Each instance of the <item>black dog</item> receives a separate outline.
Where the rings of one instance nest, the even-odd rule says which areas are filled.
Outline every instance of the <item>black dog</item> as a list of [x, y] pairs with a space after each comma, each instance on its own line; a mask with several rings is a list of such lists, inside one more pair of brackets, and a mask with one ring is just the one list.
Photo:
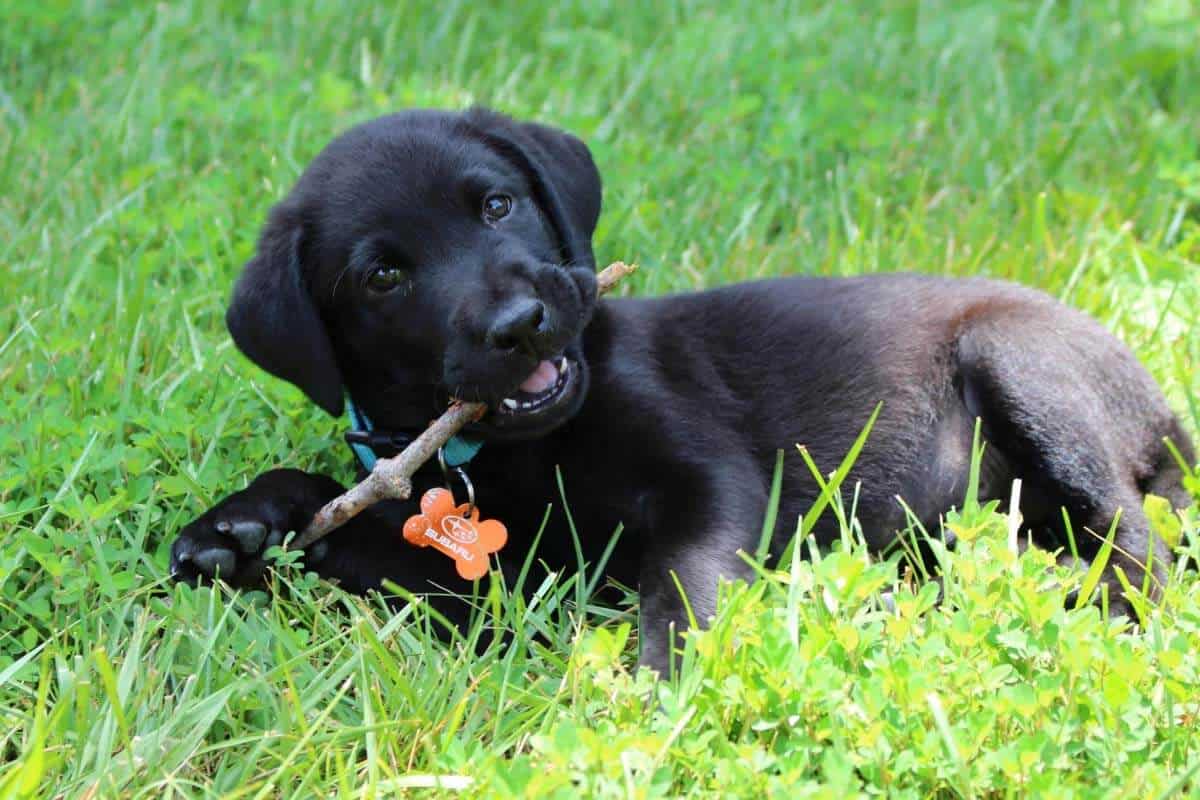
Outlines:
[[[857, 512], [872, 546], [885, 549], [905, 522], [900, 495], [930, 530], [964, 495], [974, 421], [979, 416], [989, 446], [980, 493], [986, 498], [1007, 499], [1013, 478], [1023, 479], [1022, 514], [1035, 543], [1063, 549], [1062, 507], [1076, 529], [1105, 533], [1119, 512], [1111, 595], [1123, 610], [1114, 564], [1140, 586], [1148, 557], [1160, 581], [1171, 555], [1151, 538], [1141, 501], [1148, 491], [1185, 505], [1180, 471], [1162, 442], [1166, 436], [1191, 459], [1191, 446], [1154, 382], [1126, 348], [1095, 322], [1035, 291], [1000, 282], [892, 275], [845, 279], [780, 279], [658, 299], [597, 301], [591, 238], [600, 211], [601, 181], [586, 146], [570, 135], [479, 109], [463, 113], [414, 110], [359, 125], [328, 145], [274, 211], [235, 290], [226, 321], [238, 346], [258, 365], [302, 388], [320, 407], [338, 416], [346, 393], [379, 429], [367, 440], [384, 449], [391, 432], [418, 432], [455, 397], [484, 400], [493, 411], [468, 433], [485, 444], [467, 466], [483, 514], [506, 522], [510, 538], [498, 561], [506, 571], [523, 563], [549, 503], [556, 501], [558, 467], [588, 562], [595, 563], [619, 523], [626, 528], [607, 566], [608, 575], [640, 590], [642, 663], [664, 671], [673, 645], [668, 626], [687, 627], [673, 570], [699, 620], [712, 614], [718, 578], [747, 575], [737, 550], [754, 552], [761, 527], [776, 450], [801, 442], [825, 468], [839, 463], [878, 402], [884, 408], [850, 477], [862, 485]], [[265, 473], [187, 526], [172, 547], [172, 572], [189, 581], [216, 575], [240, 586], [257, 582], [265, 569], [260, 553], [344, 488], [329, 478], [290, 469]], [[385, 503], [360, 516], [308, 554], [318, 571], [356, 592], [378, 587], [386, 577], [418, 593], [435, 585], [468, 587], [446, 556], [407, 544], [397, 535], [416, 503]], [[772, 552], [779, 553], [818, 491], [798, 458], [789, 460]], [[562, 509], [553, 512], [537, 556], [557, 570], [578, 563]], [[443, 481], [437, 467], [419, 474], [418, 492]], [[829, 515], [815, 530], [819, 543], [837, 535]], [[1077, 536], [1085, 558], [1097, 539]], [[464, 615], [443, 599], [444, 613]]]

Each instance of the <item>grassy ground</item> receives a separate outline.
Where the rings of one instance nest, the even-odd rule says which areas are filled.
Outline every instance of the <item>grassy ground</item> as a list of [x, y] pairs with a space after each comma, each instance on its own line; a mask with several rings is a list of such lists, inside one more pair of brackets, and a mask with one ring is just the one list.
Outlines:
[[[895, 563], [868, 564], [849, 530], [846, 548], [727, 590], [713, 630], [691, 640], [682, 680], [658, 685], [631, 673], [634, 614], [589, 608], [583, 583], [548, 579], [528, 608], [492, 589], [480, 620], [512, 629], [514, 642], [474, 656], [468, 644], [436, 644], [419, 606], [398, 615], [283, 568], [279, 601], [171, 587], [165, 580], [168, 540], [187, 519], [264, 468], [285, 463], [348, 476], [339, 425], [237, 356], [222, 326], [223, 300], [268, 208], [333, 132], [401, 106], [489, 104], [576, 130], [591, 144], [608, 184], [596, 255], [643, 265], [630, 291], [650, 294], [781, 273], [846, 274], [895, 269], [1000, 276], [1034, 284], [1099, 317], [1144, 359], [1194, 433], [1200, 423], [1200, 12], [1190, 0], [756, 2], [737, 7], [685, 2], [547, 4], [252, 2], [106, 3], [8, 0], [0, 30], [0, 796], [392, 796], [408, 787], [427, 795], [621, 796], [1071, 796], [1154, 797], [1200, 791], [1200, 581], [1177, 575], [1143, 633], [1124, 632], [1090, 608], [1068, 611], [1038, 555], [1010, 556], [1003, 517], [969, 505], [953, 521], [966, 545], [946, 559], [948, 604], [933, 608], [930, 588], [900, 581], [897, 614], [876, 611], [877, 593], [898, 583]], [[1196, 550], [1200, 523], [1160, 514], [1159, 529]]]

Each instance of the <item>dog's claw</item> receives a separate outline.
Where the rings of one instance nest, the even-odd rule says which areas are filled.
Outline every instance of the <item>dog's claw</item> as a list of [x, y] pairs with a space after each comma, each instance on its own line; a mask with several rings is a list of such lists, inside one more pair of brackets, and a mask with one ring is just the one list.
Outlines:
[[204, 573], [214, 577], [232, 577], [236, 564], [236, 556], [232, 551], [224, 548], [215, 547], [203, 550], [191, 556], [191, 562]]
[[268, 533], [266, 525], [257, 521], [238, 521], [231, 524], [225, 523], [218, 523], [218, 530], [221, 530], [221, 524], [227, 524], [228, 530], [222, 531], [236, 540], [242, 552], [247, 555], [251, 555], [260, 551]]

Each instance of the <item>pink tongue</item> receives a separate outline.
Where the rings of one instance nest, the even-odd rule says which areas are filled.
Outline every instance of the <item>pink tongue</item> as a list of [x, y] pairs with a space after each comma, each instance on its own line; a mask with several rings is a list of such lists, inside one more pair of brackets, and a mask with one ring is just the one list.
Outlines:
[[542, 360], [534, 371], [519, 387], [521, 391], [531, 394], [539, 394], [553, 387], [558, 378], [558, 369], [550, 361]]

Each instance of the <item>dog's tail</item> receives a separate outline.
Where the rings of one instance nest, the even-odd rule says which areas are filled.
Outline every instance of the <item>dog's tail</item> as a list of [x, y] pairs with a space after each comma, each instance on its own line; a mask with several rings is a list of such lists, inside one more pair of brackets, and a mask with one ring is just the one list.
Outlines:
[[1185, 469], [1193, 469], [1197, 464], [1195, 447], [1178, 418], [1172, 420], [1171, 428], [1160, 450], [1152, 471], [1142, 483], [1141, 488], [1144, 494], [1153, 494], [1168, 499], [1176, 509], [1189, 507], [1197, 498], [1192, 497], [1184, 483]]
[[[1165, 498], [1177, 509], [1187, 508], [1194, 502], [1200, 501], [1200, 497], [1193, 497], [1184, 481], [1185, 471], [1196, 468], [1197, 462], [1194, 445], [1179, 421], [1174, 419], [1170, 431], [1162, 445], [1152, 473], [1140, 483], [1143, 494], [1151, 494]], [[1180, 541], [1177, 546], [1176, 558], [1183, 561], [1185, 570], [1200, 570], [1200, 542]]]

